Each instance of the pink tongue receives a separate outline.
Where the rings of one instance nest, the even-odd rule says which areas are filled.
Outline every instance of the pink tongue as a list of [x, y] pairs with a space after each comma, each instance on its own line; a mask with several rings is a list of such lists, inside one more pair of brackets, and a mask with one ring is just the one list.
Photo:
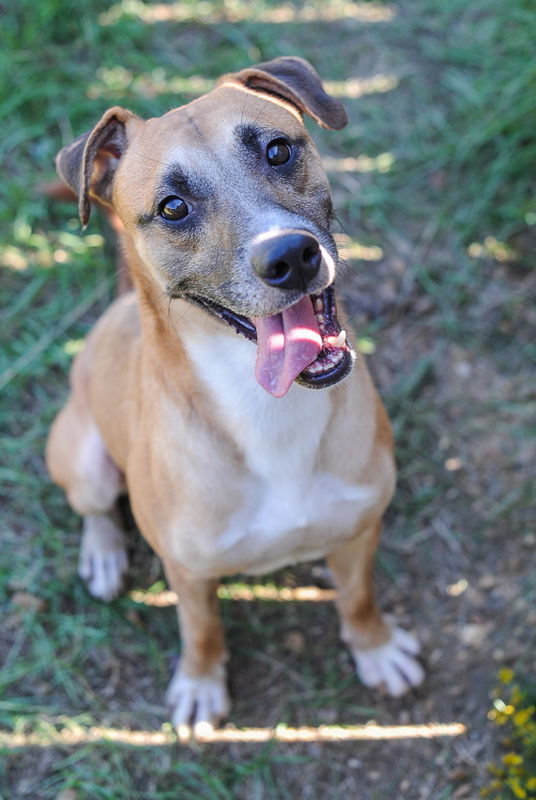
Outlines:
[[257, 346], [256, 379], [261, 386], [275, 397], [281, 397], [286, 394], [295, 378], [310, 364], [316, 359], [322, 347], [322, 340], [310, 297], [306, 296], [298, 302], [281, 313], [266, 317], [252, 317], [257, 331]]

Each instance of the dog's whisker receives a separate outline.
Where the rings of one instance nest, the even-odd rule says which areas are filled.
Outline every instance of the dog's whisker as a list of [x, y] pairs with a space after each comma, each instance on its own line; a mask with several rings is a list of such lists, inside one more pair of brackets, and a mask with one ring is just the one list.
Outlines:
[[137, 151], [140, 156], [145, 160], [160, 164], [161, 165], [172, 169], [172, 165], [164, 161], [160, 160], [141, 152], [142, 151]]

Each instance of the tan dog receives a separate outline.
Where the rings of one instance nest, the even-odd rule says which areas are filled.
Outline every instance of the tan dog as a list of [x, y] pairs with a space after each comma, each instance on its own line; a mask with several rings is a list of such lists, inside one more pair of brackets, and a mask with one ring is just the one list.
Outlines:
[[333, 287], [338, 255], [329, 231], [332, 215], [329, 186], [318, 155], [301, 121], [305, 112], [326, 128], [339, 129], [347, 123], [343, 107], [325, 93], [314, 70], [300, 58], [280, 58], [222, 78], [210, 94], [148, 122], [119, 107], [108, 110], [94, 129], [59, 152], [59, 175], [78, 195], [82, 223], [88, 224], [91, 195], [112, 206], [124, 225], [123, 245], [136, 290], [116, 301], [94, 327], [71, 372], [71, 396], [53, 424], [47, 451], [48, 469], [84, 522], [79, 571], [94, 596], [110, 601], [120, 591], [127, 566], [125, 538], [112, 513], [118, 496], [127, 490], [138, 527], [162, 560], [169, 584], [178, 595], [183, 654], [168, 693], [174, 724], [214, 723], [228, 713], [224, 639], [215, 597], [219, 577], [236, 573], [260, 574], [297, 562], [326, 556], [337, 586], [343, 638], [351, 650], [360, 678], [368, 687], [382, 684], [395, 696], [423, 680], [414, 637], [384, 621], [373, 596], [372, 563], [378, 541], [381, 517], [392, 494], [395, 481], [390, 424], [361, 357], [356, 360], [337, 321]]

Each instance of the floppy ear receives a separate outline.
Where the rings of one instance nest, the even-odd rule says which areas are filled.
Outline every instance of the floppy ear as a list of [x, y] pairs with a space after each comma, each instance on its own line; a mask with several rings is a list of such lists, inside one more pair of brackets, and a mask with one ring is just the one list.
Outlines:
[[344, 127], [348, 121], [347, 115], [343, 105], [325, 92], [319, 77], [311, 65], [303, 59], [296, 57], [280, 57], [222, 77], [218, 83], [233, 81], [242, 83], [246, 87], [252, 90], [278, 97], [293, 105], [302, 113], [308, 114], [322, 127], [338, 130]]
[[59, 175], [78, 197], [79, 213], [82, 224], [86, 228], [90, 215], [90, 194], [105, 203], [110, 203], [113, 178], [120, 159], [127, 147], [127, 123], [140, 119], [131, 112], [120, 107], [115, 107], [108, 110], [92, 130], [82, 135], [61, 150], [56, 159], [56, 165]]

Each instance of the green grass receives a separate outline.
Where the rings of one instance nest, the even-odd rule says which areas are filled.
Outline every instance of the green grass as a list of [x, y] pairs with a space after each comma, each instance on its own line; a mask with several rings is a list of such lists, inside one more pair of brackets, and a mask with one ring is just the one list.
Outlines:
[[[112, 8], [103, 0], [20, 0], [3, 8], [1, 47], [0, 225], [1, 295], [0, 404], [1, 452], [0, 593], [5, 629], [0, 650], [0, 727], [20, 732], [71, 723], [157, 731], [166, 719], [162, 699], [176, 650], [174, 610], [139, 607], [128, 596], [108, 607], [91, 600], [75, 578], [79, 523], [45, 473], [42, 457], [47, 430], [65, 395], [67, 372], [77, 346], [113, 295], [113, 242], [97, 214], [82, 235], [73, 205], [47, 201], [37, 187], [54, 176], [53, 159], [60, 147], [91, 126], [108, 106], [119, 103], [142, 115], [156, 115], [197, 95], [204, 83], [250, 63], [292, 53], [308, 58], [324, 78], [337, 86], [350, 114], [350, 126], [337, 134], [309, 127], [323, 154], [333, 159], [366, 157], [365, 167], [330, 173], [341, 229], [360, 244], [383, 251], [378, 261], [348, 260], [350, 306], [360, 334], [375, 353], [371, 360], [394, 423], [400, 469], [399, 490], [387, 518], [387, 546], [380, 556], [380, 582], [394, 602], [407, 601], [416, 618], [420, 600], [401, 579], [413, 541], [421, 541], [420, 570], [447, 582], [470, 568], [459, 553], [474, 542], [475, 569], [501, 561], [501, 543], [529, 533], [528, 436], [535, 403], [527, 381], [532, 348], [529, 305], [536, 211], [531, 170], [536, 158], [534, 40], [536, 17], [530, 1], [402, 0], [391, 5], [290, 0], [285, 6], [303, 18], [277, 21], [280, 1], [171, 3], [180, 18], [151, 22], [152, 4], [122, 2]], [[434, 757], [457, 762], [450, 746], [383, 743], [370, 746], [300, 745], [133, 748], [109, 742], [78, 747], [28, 748], [0, 754], [0, 799], [195, 798], [286, 798], [418, 796]], [[222, 603], [232, 656], [233, 721], [238, 725], [293, 724], [396, 720], [401, 707], [362, 691], [355, 682], [349, 658], [339, 647], [335, 612], [328, 604]], [[144, 588], [160, 579], [159, 565], [144, 545], [136, 548], [134, 582]], [[361, 97], [348, 97], [348, 78], [375, 79]], [[446, 769], [434, 797], [450, 798], [456, 786]], [[286, 645], [288, 633], [305, 631], [303, 653]], [[276, 582], [311, 581], [309, 572], [279, 573]], [[429, 719], [430, 713], [418, 699], [411, 719]], [[379, 303], [377, 313], [360, 312], [363, 298]], [[383, 21], [367, 21], [366, 10], [384, 9]], [[434, 551], [431, 535], [444, 542], [446, 558]], [[448, 459], [460, 459], [460, 469], [446, 469]], [[405, 775], [411, 784], [406, 796], [399, 787]], [[368, 776], [380, 764], [381, 779]]]

